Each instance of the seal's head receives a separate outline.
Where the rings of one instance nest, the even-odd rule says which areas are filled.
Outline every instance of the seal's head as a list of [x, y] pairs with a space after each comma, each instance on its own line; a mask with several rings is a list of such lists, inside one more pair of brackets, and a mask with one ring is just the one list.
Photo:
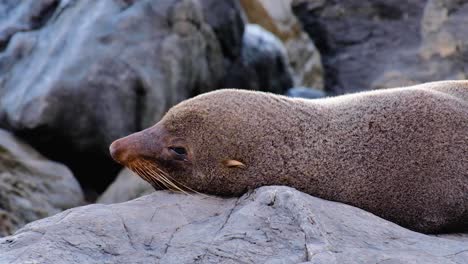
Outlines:
[[250, 166], [255, 163], [258, 169], [259, 162], [265, 163], [265, 157], [257, 161], [258, 155], [272, 147], [271, 145], [263, 147], [258, 141], [262, 138], [268, 138], [271, 125], [266, 124], [267, 120], [252, 122], [252, 119], [259, 119], [254, 106], [264, 97], [246, 91], [230, 90], [222, 90], [198, 96], [183, 102], [171, 108], [157, 124], [147, 129], [117, 140], [110, 146], [111, 155], [116, 161], [129, 168], [157, 188], [167, 188], [188, 191], [192, 190], [207, 193], [221, 195], [239, 195], [251, 188], [255, 188], [259, 181], [251, 178], [256, 175]]

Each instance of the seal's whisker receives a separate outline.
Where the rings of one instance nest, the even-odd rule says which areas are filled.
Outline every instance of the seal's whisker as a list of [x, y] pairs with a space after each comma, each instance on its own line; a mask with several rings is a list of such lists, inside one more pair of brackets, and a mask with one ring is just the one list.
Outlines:
[[172, 177], [168, 175], [165, 176], [169, 178], [173, 181], [182, 186], [190, 191], [191, 191], [197, 194], [209, 197], [208, 195], [201, 193], [183, 184], [176, 180]]
[[[157, 167], [147, 164], [144, 165], [144, 166], [147, 171], [153, 174], [158, 176], [159, 180], [163, 180], [163, 177], [165, 177], [165, 174], [160, 170], [156, 171]], [[166, 183], [171, 183], [170, 181], [166, 181]]]
[[174, 189], [166, 183], [167, 182], [162, 181], [160, 176], [158, 175], [155, 177], [151, 178], [153, 182], [153, 178], [154, 180], [154, 181], [158, 182], [164, 186], [165, 188], [162, 189], [167, 189], [172, 191]]
[[154, 168], [156, 169], [164, 175], [167, 179], [167, 180], [172, 181], [180, 185], [190, 191], [198, 194], [205, 195], [206, 197], [206, 195], [195, 190], [183, 184], [176, 180], [164, 171], [157, 167]]
[[162, 186], [149, 175], [145, 172], [143, 164], [141, 162], [137, 161], [135, 165], [136, 166], [129, 166], [129, 168], [139, 176], [152, 185], [154, 184], [161, 189], [165, 189]]
[[[155, 183], [159, 186], [158, 182], [168, 189], [175, 192], [181, 192], [188, 195], [192, 195], [177, 185], [174, 181], [180, 184], [180, 183], [176, 181], [165, 172], [156, 166], [149, 162], [140, 160], [135, 162], [137, 166], [135, 166], [135, 170], [139, 172], [138, 174], [147, 181], [151, 183]], [[185, 188], [190, 189], [185, 186]]]
[[159, 172], [155, 172], [160, 174], [161, 178], [165, 180], [176, 188], [182, 191], [182, 192], [187, 193], [187, 192], [180, 187], [179, 187], [175, 182], [179, 183], [176, 181], [174, 182], [172, 177], [171, 177], [165, 172], [159, 168], [157, 167], [153, 167], [150, 169], [156, 170]]
[[146, 170], [143, 170], [143, 172], [148, 178], [151, 184], [152, 183], [153, 183], [162, 189], [165, 189], [163, 188], [159, 185], [158, 177], [157, 175], [153, 175]]
[[[208, 196], [208, 195], [201, 193], [187, 186], [176, 180], [164, 171], [160, 169], [160, 168], [156, 166], [152, 166], [152, 168], [157, 170], [158, 171], [169, 181], [175, 185], [177, 184], [174, 183], [176, 183], [189, 191], [196, 193], [201, 195]], [[187, 193], [184, 189], [184, 193], [186, 193], [190, 195], [190, 193]], [[181, 187], [179, 187], [177, 186], [177, 187], [181, 189]]]
[[179, 191], [185, 194], [189, 195], [189, 193], [188, 193], [173, 182], [166, 177], [167, 176], [161, 175], [161, 179], [169, 184]]
[[139, 168], [138, 167], [134, 168], [134, 169], [140, 177], [144, 179], [146, 181], [151, 184], [151, 179]]
[[140, 177], [147, 181], [148, 181], [148, 180], [146, 176], [142, 174], [138, 167], [134, 166], [130, 166], [130, 168], [129, 166], [130, 170]]
[[161, 175], [161, 179], [166, 182], [170, 185], [172, 186], [179, 191], [185, 194], [189, 194], [188, 193], [175, 184], [164, 176]]

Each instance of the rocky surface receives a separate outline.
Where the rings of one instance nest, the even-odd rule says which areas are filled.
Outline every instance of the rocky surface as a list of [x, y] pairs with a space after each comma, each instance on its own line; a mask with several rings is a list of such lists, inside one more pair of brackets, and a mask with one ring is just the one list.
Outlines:
[[284, 43], [292, 70], [294, 82], [294, 86], [304, 86], [313, 87], [317, 89], [323, 89], [323, 70], [320, 55], [313, 42], [303, 30], [299, 22], [292, 12], [291, 7], [291, 0], [241, 0], [240, 2], [250, 23], [258, 24], [278, 37]]
[[0, 239], [0, 263], [100, 263], [465, 263], [468, 256], [468, 241], [466, 236], [449, 235], [442, 238], [413, 232], [386, 221], [362, 210], [343, 204], [318, 199], [287, 187], [261, 187], [238, 199], [225, 199], [196, 195], [190, 196], [162, 191], [125, 203], [108, 205], [93, 205], [72, 209], [51, 217], [31, 223], [12, 236]]
[[115, 203], [119, 203], [131, 200], [150, 193], [154, 192], [154, 188], [148, 183], [128, 169], [123, 169], [114, 181], [99, 198], [96, 203], [110, 204]]
[[468, 75], [466, 70], [468, 66], [468, 28], [465, 26], [468, 22], [468, 2], [464, 1], [448, 0], [429, 0], [424, 9], [420, 32], [422, 40], [419, 46], [408, 54], [404, 53], [397, 57], [395, 65], [387, 67], [381, 78], [374, 81], [371, 88], [377, 88], [397, 84], [415, 83], [445, 79], [467, 79]]
[[0, 130], [0, 236], [10, 235], [17, 229], [32, 221], [52, 215], [53, 215], [66, 209], [84, 204], [83, 194], [79, 185], [68, 168], [58, 163], [47, 160], [29, 146], [23, 143], [12, 135], [4, 130]]
[[245, 28], [241, 53], [241, 57], [236, 60], [227, 71], [223, 86], [227, 88], [239, 88], [253, 90], [267, 91], [279, 94], [282, 94], [293, 86], [293, 76], [289, 66], [287, 54], [283, 44], [278, 38], [268, 31], [258, 25], [252, 24], [248, 24]]
[[293, 0], [293, 9], [321, 53], [325, 71], [326, 89], [338, 94], [363, 90], [397, 86], [446, 79], [466, 79], [468, 41], [467, 22], [468, 2], [453, 0], [412, 0], [404, 2], [393, 0], [362, 1], [358, 0], [342, 1], [323, 1]]
[[[225, 71], [223, 50], [240, 50], [241, 42], [220, 41], [216, 36], [242, 38], [243, 24], [219, 24], [240, 11], [230, 0], [218, 5], [216, 16], [227, 18], [215, 20], [211, 14], [205, 19], [201, 2], [206, 5], [215, 2], [207, 0], [125, 1], [31, 0], [27, 1], [4, 1], [0, 3], [0, 53], [0, 124], [20, 135], [49, 157], [63, 161], [69, 165], [85, 185], [96, 185], [101, 191], [109, 183], [118, 168], [108, 157], [107, 149], [112, 140], [153, 124], [172, 105], [195, 94], [219, 88]], [[100, 175], [100, 180], [96, 182], [95, 175]]]

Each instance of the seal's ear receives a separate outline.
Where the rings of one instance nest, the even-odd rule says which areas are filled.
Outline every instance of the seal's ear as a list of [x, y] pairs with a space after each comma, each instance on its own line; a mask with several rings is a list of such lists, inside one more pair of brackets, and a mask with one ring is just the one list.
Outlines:
[[231, 168], [245, 168], [246, 166], [246, 165], [239, 161], [235, 160], [225, 160], [222, 162], [226, 167]]

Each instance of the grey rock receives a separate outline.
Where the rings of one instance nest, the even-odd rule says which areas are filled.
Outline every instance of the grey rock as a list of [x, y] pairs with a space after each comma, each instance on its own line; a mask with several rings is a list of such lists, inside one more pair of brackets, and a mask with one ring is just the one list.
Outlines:
[[217, 0], [200, 0], [203, 9], [203, 13], [207, 22], [213, 29], [220, 43], [222, 51], [224, 55], [226, 67], [229, 67], [233, 60], [237, 60], [241, 55], [242, 44], [245, 25], [246, 21], [242, 14], [242, 9], [237, 0], [225, 0], [221, 1]]
[[114, 181], [99, 198], [96, 203], [108, 204], [117, 203], [128, 201], [150, 193], [154, 192], [154, 188], [147, 182], [138, 176], [128, 169], [123, 169], [118, 175]]
[[449, 79], [468, 79], [466, 71], [468, 64], [468, 28], [464, 25], [468, 24], [468, 2], [456, 0], [424, 0], [398, 1], [394, 0], [360, 1], [355, 0], [345, 1], [323, 1], [293, 0], [294, 11], [321, 52], [326, 78], [326, 89], [337, 94], [373, 89], [412, 85], [419, 83]]
[[190, 196], [161, 191], [125, 203], [108, 205], [93, 205], [72, 209], [51, 217], [31, 223], [12, 236], [0, 239], [0, 263], [179, 263], [465, 263], [468, 256], [468, 241], [466, 236], [449, 235], [445, 237], [438, 237], [412, 232], [355, 207], [316, 198], [287, 187], [270, 186], [260, 188], [239, 198], [226, 199], [196, 195]]
[[293, 85], [293, 81], [292, 72], [289, 65], [286, 51], [281, 41], [274, 35], [260, 26], [253, 24], [248, 24], [245, 29], [243, 40], [243, 44], [240, 58], [232, 64], [228, 70], [222, 87], [231, 88], [237, 88], [253, 90], [267, 91], [275, 93], [282, 94]]
[[411, 0], [407, 1], [389, 0], [364, 0], [331, 1], [293, 0], [293, 11], [301, 22], [305, 30], [314, 41], [322, 56], [322, 61], [324, 65], [326, 90], [336, 94], [340, 94], [370, 89], [376, 79], [380, 78], [391, 67], [397, 68], [395, 64], [402, 60], [404, 61], [411, 60], [415, 54], [407, 51], [416, 49], [421, 42], [420, 27], [426, 0]]
[[291, 4], [292, 0], [241, 0], [240, 2], [250, 23], [261, 25], [261, 26], [275, 35], [282, 41], [286, 49], [290, 66], [292, 70], [294, 82], [294, 86], [308, 86], [323, 90], [323, 70], [321, 61], [321, 57], [313, 42], [307, 34], [303, 31], [299, 22], [291, 10]]
[[420, 30], [421, 42], [417, 48], [409, 50], [397, 57], [392, 65], [387, 65], [383, 74], [372, 83], [372, 88], [378, 88], [399, 85], [404, 85], [437, 80], [450, 79], [467, 79], [468, 75], [466, 69], [468, 66], [468, 28], [465, 26], [468, 22], [468, 2], [455, 0], [429, 0], [425, 6]]
[[10, 235], [17, 229], [32, 221], [52, 215], [53, 215], [66, 209], [84, 204], [83, 194], [79, 184], [73, 176], [69, 169], [61, 164], [47, 160], [33, 149], [16, 138], [12, 134], [0, 129], [0, 236]]
[[[115, 0], [103, 1], [81, 0], [29, 0], [25, 1], [0, 1], [0, 86], [0, 126], [8, 128], [25, 139], [47, 156], [64, 162], [69, 165], [85, 186], [94, 185], [101, 190], [110, 183], [118, 168], [109, 158], [107, 148], [113, 140], [150, 125], [157, 121], [169, 107], [193, 95], [219, 88], [226, 69], [223, 50], [240, 50], [240, 42], [220, 41], [217, 36], [239, 38], [243, 30], [242, 20], [234, 24], [224, 24], [230, 19], [213, 19], [214, 14], [208, 14], [206, 20], [203, 11], [215, 1], [204, 0], [125, 1]], [[235, 17], [239, 10], [230, 0], [216, 8], [218, 17]], [[95, 175], [101, 175], [97, 181]]]

